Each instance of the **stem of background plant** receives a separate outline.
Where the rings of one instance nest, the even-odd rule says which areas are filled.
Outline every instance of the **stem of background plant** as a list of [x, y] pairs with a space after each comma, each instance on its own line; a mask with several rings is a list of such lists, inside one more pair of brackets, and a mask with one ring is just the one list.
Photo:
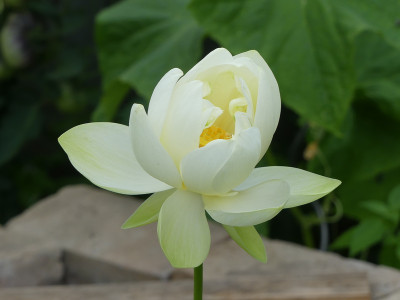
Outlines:
[[203, 264], [202, 264], [197, 267], [194, 268], [194, 295], [193, 299], [196, 300], [202, 300], [203, 286]]
[[308, 223], [307, 218], [301, 211], [301, 210], [296, 207], [290, 209], [294, 216], [300, 224], [303, 240], [306, 246], [312, 248], [314, 248], [314, 243], [309, 222]]

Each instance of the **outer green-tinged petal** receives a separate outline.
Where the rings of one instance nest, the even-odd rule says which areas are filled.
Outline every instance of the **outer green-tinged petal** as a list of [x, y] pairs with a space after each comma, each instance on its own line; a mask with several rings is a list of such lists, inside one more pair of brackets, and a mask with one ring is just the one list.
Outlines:
[[[260, 129], [262, 140], [262, 149], [260, 159], [265, 154], [271, 142], [274, 133], [277, 127], [280, 115], [281, 107], [281, 102], [278, 84], [271, 70], [265, 61], [257, 51], [253, 50], [234, 56], [234, 58], [250, 58], [252, 62], [259, 66], [257, 71], [252, 64], [247, 64], [248, 67], [253, 69], [253, 71], [259, 79], [257, 101], [254, 125]], [[240, 62], [246, 62], [245, 60]]]
[[234, 227], [226, 225], [223, 225], [226, 230], [234, 241], [250, 255], [256, 259], [262, 262], [267, 263], [267, 257], [265, 249], [264, 244], [260, 236], [256, 230], [253, 226], [239, 227]]
[[154, 178], [144, 171], [136, 159], [132, 150], [129, 133], [129, 128], [123, 125], [112, 123], [90, 123], [77, 126], [69, 130], [59, 137], [59, 142], [64, 150], [67, 154], [73, 166], [83, 175], [96, 185], [105, 189], [122, 194], [145, 194], [170, 189], [170, 186]]
[[151, 97], [149, 104], [148, 113], [148, 117], [151, 124], [157, 136], [160, 137], [166, 116], [168, 111], [168, 107], [176, 84], [178, 80], [184, 73], [179, 69], [175, 68], [165, 74], [161, 79], [155, 88]]
[[133, 150], [138, 161], [145, 171], [154, 177], [172, 186], [177, 187], [181, 187], [181, 181], [179, 172], [176, 166], [166, 150], [163, 147], [157, 137], [149, 121], [143, 106], [135, 103], [132, 107], [129, 127], [131, 132], [131, 139], [133, 147]]
[[267, 167], [254, 169], [250, 176], [244, 182], [234, 189], [236, 191], [242, 191], [264, 182], [271, 180], [278, 179], [286, 181], [290, 187], [290, 197], [288, 202], [286, 203], [285, 208], [293, 207], [305, 204], [321, 198], [339, 186], [341, 182], [338, 180], [326, 177], [296, 168], [275, 166], [273, 167]]
[[157, 221], [160, 209], [165, 201], [176, 189], [170, 189], [170, 190], [159, 192], [154, 194], [144, 201], [134, 213], [126, 220], [122, 226], [122, 229], [126, 229], [134, 227], [137, 227], [149, 224], [153, 222]]
[[182, 159], [181, 170], [183, 180], [186, 186], [189, 190], [203, 194], [213, 195], [226, 193], [239, 184], [248, 177], [258, 161], [260, 152], [260, 141], [259, 130], [256, 128], [249, 128], [233, 138], [229, 140], [214, 140], [205, 146], [190, 153]]
[[173, 159], [176, 165], [178, 166], [182, 158], [188, 153], [198, 148], [200, 136], [204, 128], [204, 123], [202, 115], [203, 107], [203, 102], [202, 98], [203, 90], [203, 82], [195, 80], [176, 88], [169, 109], [165, 122], [162, 134], [160, 139], [163, 145]]
[[177, 268], [192, 268], [202, 264], [208, 254], [210, 246], [210, 232], [205, 213], [202, 200], [200, 195], [182, 190], [178, 190], [166, 200], [161, 209], [158, 222], [158, 236], [162, 248], [171, 265]]
[[207, 196], [203, 195], [203, 200], [207, 211], [214, 220], [225, 225], [236, 226], [247, 226], [259, 224], [269, 220], [278, 214], [284, 207], [289, 198], [289, 186], [284, 180], [273, 180], [252, 187], [246, 190], [227, 196]]

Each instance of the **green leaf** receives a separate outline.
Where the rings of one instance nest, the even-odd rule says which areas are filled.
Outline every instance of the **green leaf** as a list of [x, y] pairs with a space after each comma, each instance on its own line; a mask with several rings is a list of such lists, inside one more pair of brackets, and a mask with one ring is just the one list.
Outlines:
[[26, 141], [35, 137], [38, 131], [40, 123], [40, 117], [38, 107], [36, 104], [21, 104], [13, 102], [9, 107], [8, 111], [5, 111], [5, 116], [1, 118], [0, 125], [0, 166], [15, 156]]
[[307, 1], [295, 0], [290, 1], [272, 0], [237, 1], [215, 0], [194, 0], [190, 7], [194, 15], [207, 32], [223, 46], [236, 53], [254, 49], [259, 51], [271, 67], [278, 81], [282, 97], [284, 103], [306, 119], [316, 123], [335, 133], [339, 133], [353, 94], [355, 79], [353, 67], [353, 50], [350, 43], [337, 25], [336, 16], [329, 2], [322, 0]]
[[7, 65], [4, 61], [0, 52], [0, 81], [9, 77], [12, 73], [12, 71]]
[[382, 219], [387, 221], [392, 224], [397, 224], [398, 222], [398, 215], [397, 211], [395, 211], [391, 210], [389, 206], [385, 202], [381, 201], [382, 202], [376, 201], [364, 201], [360, 203], [360, 207], [366, 210], [374, 216]]
[[[400, 241], [400, 236], [388, 236], [390, 237], [386, 238], [379, 254], [379, 263], [382, 264], [390, 266], [396, 268], [400, 268]], [[393, 239], [397, 241], [397, 243], [387, 242], [387, 238]]]
[[[400, 71], [400, 50], [386, 43], [382, 36], [369, 32], [365, 32], [357, 37], [356, 42], [355, 62], [358, 81], [358, 87], [369, 100], [374, 102], [384, 113], [400, 121]], [[399, 34], [400, 37], [400, 29]]]
[[99, 104], [93, 113], [92, 118], [93, 122], [107, 121], [111, 121], [115, 115], [123, 99], [129, 91], [129, 85], [119, 81], [115, 81], [105, 89], [101, 98]]
[[396, 168], [388, 172], [384, 172], [377, 176], [366, 180], [357, 181], [345, 180], [342, 185], [338, 188], [337, 193], [340, 200], [343, 205], [344, 211], [347, 216], [358, 219], [364, 219], [371, 216], [371, 214], [360, 208], [360, 204], [364, 202], [367, 199], [376, 199], [384, 201], [389, 195], [389, 191], [395, 187], [400, 181], [400, 168]]
[[353, 227], [351, 228], [340, 235], [330, 246], [331, 249], [334, 250], [346, 248], [349, 248], [351, 243], [354, 232], [356, 229], [356, 227]]
[[260, 261], [265, 263], [267, 262], [267, 258], [265, 249], [264, 244], [260, 236], [254, 227], [255, 226], [239, 227], [232, 227], [234, 226], [222, 225], [234, 241], [244, 250], [250, 255], [256, 259]]
[[[354, 107], [354, 113], [348, 117], [343, 138], [337, 138], [329, 135], [320, 145], [320, 151], [326, 158], [329, 163], [330, 177], [338, 178], [345, 185], [347, 181], [359, 181], [368, 180], [379, 174], [392, 170], [400, 166], [400, 130], [394, 130], [400, 127], [400, 122], [388, 117], [369, 102], [365, 103], [359, 102]], [[317, 163], [316, 159], [310, 166], [314, 172]]]
[[400, 264], [400, 243], [398, 243], [395, 251], [396, 256], [398, 264]]
[[400, 185], [398, 185], [392, 189], [389, 195], [388, 201], [389, 203], [390, 208], [398, 211], [399, 209], [400, 211]]
[[177, 67], [186, 70], [199, 60], [201, 53], [201, 44], [203, 33], [186, 9], [188, 0], [126, 0], [118, 3], [104, 10], [97, 16], [96, 25], [96, 39], [100, 66], [103, 77], [103, 89], [105, 94], [102, 99], [101, 103], [95, 114], [95, 119], [106, 116], [110, 120], [126, 93], [126, 89], [122, 92], [115, 94], [116, 82], [123, 83], [132, 87], [140, 94], [149, 98], [158, 80], [170, 69]]
[[347, 28], [348, 33], [354, 36], [365, 30], [372, 30], [381, 33], [387, 42], [400, 48], [400, 38], [398, 21], [400, 12], [400, 2], [397, 0], [336, 0], [331, 1], [340, 15], [340, 20]]
[[366, 219], [368, 220], [363, 220], [360, 224], [355, 227], [350, 244], [350, 255], [353, 256], [363, 250], [367, 249], [373, 245], [379, 242], [383, 237], [386, 231], [386, 228], [383, 222], [377, 219]]

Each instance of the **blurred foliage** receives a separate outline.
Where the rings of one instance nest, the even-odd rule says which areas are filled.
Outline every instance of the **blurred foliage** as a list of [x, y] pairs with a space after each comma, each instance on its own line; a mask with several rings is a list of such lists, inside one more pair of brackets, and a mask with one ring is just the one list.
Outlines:
[[358, 208], [360, 212], [360, 223], [345, 232], [340, 236], [336, 240], [331, 246], [332, 249], [339, 249], [348, 248], [351, 256], [354, 256], [360, 253], [364, 256], [368, 255], [368, 250], [369, 252], [374, 245], [379, 251], [380, 262], [382, 263], [400, 268], [400, 184], [392, 189], [388, 197], [384, 202], [379, 199], [364, 201], [359, 203]]
[[[148, 101], [155, 84], [170, 68], [178, 67], [186, 71], [208, 52], [219, 46], [227, 48], [235, 54], [252, 49], [258, 50], [271, 67], [278, 81], [284, 106], [279, 126], [270, 150], [259, 165], [292, 165], [342, 180], [342, 184], [335, 193], [322, 200], [319, 206], [308, 206], [286, 211], [267, 224], [257, 226], [257, 230], [274, 238], [285, 238], [315, 246], [320, 225], [330, 223], [332, 248], [348, 249], [350, 255], [400, 267], [400, 239], [398, 195], [400, 178], [400, 2], [396, 0], [249, 0], [245, 1], [211, 0], [136, 0], [81, 2], [77, 0], [41, 1], [31, 2], [4, 0], [5, 6], [1, 13], [0, 90], [0, 137], [8, 142], [0, 145], [0, 190], [11, 212], [1, 212], [3, 219], [66, 183], [78, 181], [56, 143], [56, 138], [68, 128], [87, 121], [90, 114], [95, 121], [126, 120], [132, 101]], [[291, 226], [295, 220], [301, 226]], [[95, 52], [93, 36], [97, 47]]]
[[2, 223], [41, 198], [54, 192], [66, 183], [82, 181], [70, 166], [57, 142], [60, 133], [80, 123], [87, 122], [101, 94], [99, 73], [97, 69], [96, 52], [94, 45], [93, 30], [94, 17], [99, 10], [107, 5], [111, 1], [90, 1], [68, 0], [52, 1], [38, 0], [34, 1], [0, 0], [0, 162], [0, 219]]
[[197, 62], [201, 54], [201, 43], [203, 32], [186, 9], [187, 0], [134, 0], [130, 1], [123, 1], [100, 13], [96, 20], [96, 38], [100, 65], [103, 77], [103, 96], [94, 115], [94, 120], [111, 120], [119, 103], [127, 93], [129, 86], [148, 99], [160, 77], [172, 68], [176, 67], [187, 70]]

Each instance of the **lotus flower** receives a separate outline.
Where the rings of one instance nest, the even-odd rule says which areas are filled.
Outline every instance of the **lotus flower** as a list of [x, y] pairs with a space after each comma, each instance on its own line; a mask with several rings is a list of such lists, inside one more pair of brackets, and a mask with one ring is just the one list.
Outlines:
[[216, 221], [222, 224], [234, 240], [251, 255], [263, 262], [267, 259], [262, 241], [253, 226], [271, 219], [283, 209], [309, 203], [327, 194], [339, 185], [340, 181], [290, 167], [272, 167], [254, 168], [268, 149], [279, 120], [281, 105], [278, 85], [270, 69], [258, 52], [252, 51], [233, 56], [225, 49], [217, 49], [208, 55], [184, 75], [180, 69], [171, 69], [158, 83], [152, 95], [147, 113], [142, 105], [134, 104], [131, 110], [129, 126], [112, 123], [89, 123], [72, 128], [60, 137], [59, 141], [75, 168], [97, 186], [118, 193], [131, 195], [153, 193], [124, 224], [123, 228], [142, 226], [158, 220], [158, 235], [161, 246], [167, 258], [174, 267], [189, 268], [199, 266], [206, 259], [210, 246], [210, 233], [205, 211]]

